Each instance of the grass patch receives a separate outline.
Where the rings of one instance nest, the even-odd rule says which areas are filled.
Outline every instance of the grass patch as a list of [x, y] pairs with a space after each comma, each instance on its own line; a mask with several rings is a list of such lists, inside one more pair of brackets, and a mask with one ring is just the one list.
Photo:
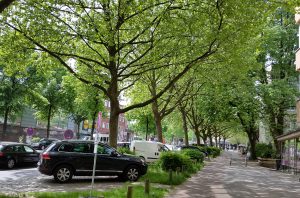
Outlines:
[[[36, 198], [67, 198], [65, 197], [72, 198], [86, 197], [90, 196], [90, 191], [81, 191], [79, 192], [44, 192], [30, 193], [30, 195]], [[133, 197], [155, 198], [163, 198], [167, 191], [166, 189], [157, 188], [153, 187], [150, 188], [150, 193], [147, 197], [144, 193], [144, 186], [133, 186]], [[91, 195], [95, 197], [98, 196], [104, 196], [104, 198], [116, 198], [114, 197], [126, 198], [127, 196], [127, 187], [126, 185], [121, 188], [114, 189], [106, 191], [94, 191]], [[2, 197], [5, 198], [7, 197]]]
[[167, 185], [177, 185], [181, 184], [189, 178], [192, 174], [197, 172], [202, 169], [203, 165], [203, 163], [197, 163], [193, 165], [193, 170], [192, 170], [189, 172], [185, 171], [181, 172], [172, 172], [172, 182], [170, 182], [170, 179], [169, 172], [163, 171], [159, 165], [160, 164], [154, 163], [152, 164], [150, 164], [148, 168], [147, 174], [142, 177], [141, 178], [142, 181], [149, 179], [150, 183], [157, 183]]

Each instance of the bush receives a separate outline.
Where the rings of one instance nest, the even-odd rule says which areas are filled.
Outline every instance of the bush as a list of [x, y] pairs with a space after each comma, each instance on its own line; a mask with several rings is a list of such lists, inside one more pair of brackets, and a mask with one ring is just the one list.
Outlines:
[[160, 163], [163, 170], [167, 171], [171, 169], [174, 171], [181, 170], [192, 171], [194, 170], [192, 160], [187, 156], [179, 153], [171, 152], [165, 152], [164, 154], [163, 152], [160, 158]]
[[200, 149], [205, 150], [208, 154], [209, 155], [215, 158], [216, 157], [220, 155], [221, 153], [221, 149], [220, 149], [216, 147], [210, 146], [206, 146], [208, 147], [199, 147]]
[[205, 156], [203, 155], [205, 154], [200, 151], [193, 149], [185, 149], [181, 151], [183, 152], [182, 153], [190, 158], [190, 159], [195, 160], [198, 162], [203, 162]]
[[31, 141], [32, 143], [36, 143], [40, 141], [41, 138], [39, 137], [33, 137]]
[[127, 154], [134, 155], [134, 152], [132, 151], [129, 150], [131, 149], [124, 147], [119, 147], [118, 146], [117, 151], [123, 154]]
[[255, 152], [257, 157], [266, 158], [272, 158], [270, 157], [274, 156], [275, 151], [272, 146], [271, 144], [261, 143], [257, 143], [255, 147]]

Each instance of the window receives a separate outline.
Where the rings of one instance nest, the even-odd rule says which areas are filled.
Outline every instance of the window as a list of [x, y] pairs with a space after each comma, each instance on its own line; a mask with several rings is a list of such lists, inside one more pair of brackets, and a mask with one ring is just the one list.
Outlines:
[[61, 152], [73, 152], [74, 150], [74, 148], [72, 144], [63, 144], [59, 147], [58, 151]]
[[102, 123], [102, 128], [105, 128], [105, 123]]
[[97, 149], [97, 153], [100, 154], [110, 155], [113, 150], [112, 148], [107, 147], [103, 145], [98, 145]]
[[[2, 151], [7, 152], [13, 152], [13, 147], [12, 146], [8, 146]], [[1, 146], [0, 149], [1, 151]]]
[[34, 152], [33, 149], [27, 146], [24, 146], [25, 151], [28, 153], [33, 153]]
[[75, 144], [74, 147], [74, 152], [85, 153], [92, 153], [91, 145], [90, 144], [82, 143], [78, 143], [80, 144]]
[[106, 123], [106, 128], [109, 129], [109, 123]]
[[18, 145], [14, 146], [14, 152], [25, 152], [24, 147], [21, 145]]

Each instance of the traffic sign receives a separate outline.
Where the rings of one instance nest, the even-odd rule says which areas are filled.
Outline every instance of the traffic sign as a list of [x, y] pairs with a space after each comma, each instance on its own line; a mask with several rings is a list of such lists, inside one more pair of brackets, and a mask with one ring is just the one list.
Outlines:
[[74, 136], [74, 134], [72, 130], [68, 129], [64, 132], [64, 138], [67, 139], [72, 139]]

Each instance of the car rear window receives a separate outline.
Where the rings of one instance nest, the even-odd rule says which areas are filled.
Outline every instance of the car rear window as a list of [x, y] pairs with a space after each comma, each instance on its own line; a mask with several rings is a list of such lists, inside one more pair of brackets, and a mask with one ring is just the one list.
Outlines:
[[63, 144], [59, 147], [58, 151], [61, 152], [74, 152], [74, 146], [71, 144]]

